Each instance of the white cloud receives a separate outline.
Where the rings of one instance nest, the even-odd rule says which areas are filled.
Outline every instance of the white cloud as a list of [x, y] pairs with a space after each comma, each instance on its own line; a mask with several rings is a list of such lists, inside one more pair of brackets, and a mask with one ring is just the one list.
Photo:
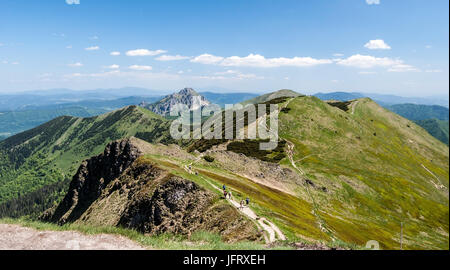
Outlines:
[[203, 54], [191, 59], [191, 62], [195, 63], [208, 64], [216, 64], [224, 59], [223, 57], [211, 55], [212, 54]]
[[369, 5], [379, 5], [380, 4], [380, 0], [366, 0], [366, 3]]
[[405, 64], [397, 64], [388, 69], [389, 72], [415, 72], [419, 71], [418, 69], [413, 66]]
[[184, 74], [184, 71], [181, 70], [176, 73], [180, 74]]
[[66, 0], [66, 3], [69, 5], [79, 5], [80, 4], [80, 0]]
[[427, 49], [431, 49], [433, 47], [430, 45], [426, 45], [425, 48]]
[[111, 69], [119, 69], [120, 67], [120, 66], [116, 64], [112, 64], [114, 65], [106, 66], [106, 68]]
[[333, 56], [336, 57], [342, 57], [345, 55], [341, 53], [334, 53]]
[[245, 57], [233, 56], [225, 58], [208, 54], [203, 54], [192, 59], [191, 62], [197, 63], [208, 64], [215, 64], [223, 66], [248, 67], [260, 67], [265, 68], [287, 66], [294, 66], [299, 67], [312, 66], [322, 64], [329, 64], [334, 61], [327, 59], [316, 59], [309, 57], [301, 57], [287, 58], [283, 57], [277, 58], [265, 58], [264, 56], [257, 54], [251, 54]]
[[392, 48], [382, 40], [380, 39], [376, 39], [378, 40], [371, 40], [363, 46], [365, 47], [372, 50], [388, 50]]
[[443, 71], [439, 69], [434, 69], [432, 70], [425, 70], [426, 73], [440, 73]]
[[98, 47], [100, 46], [94, 46], [90, 47], [84, 49], [88, 51], [93, 51], [101, 49]]
[[67, 47], [66, 45], [66, 49], [72, 49], [72, 45], [68, 45]]
[[21, 63], [17, 62], [13, 62], [10, 64], [15, 65], [19, 65]]
[[379, 58], [367, 55], [363, 55], [357, 54], [358, 55], [353, 55], [345, 59], [340, 59], [342, 60], [337, 61], [337, 64], [345, 66], [348, 66], [362, 68], [385, 67], [390, 67], [395, 65], [402, 64], [402, 60], [396, 60], [389, 58], [385, 57], [383, 58]]
[[156, 60], [161, 61], [170, 61], [183, 60], [191, 58], [187, 56], [175, 55], [162, 55], [158, 57], [157, 56]]
[[[338, 61], [337, 60], [337, 64], [340, 65], [359, 68], [366, 69], [380, 67], [388, 68], [388, 72], [404, 72], [421, 71], [415, 67], [410, 65], [404, 64], [402, 60], [398, 59], [393, 59], [385, 57], [383, 58], [378, 58], [373, 56], [357, 54], [349, 57], [349, 58]], [[360, 74], [373, 74], [368, 72], [360, 72]]]
[[68, 64], [69, 67], [81, 67], [84, 65], [82, 63], [78, 62], [74, 63]]
[[152, 70], [152, 67], [151, 66], [139, 65], [133, 65], [128, 68], [130, 69], [140, 71], [148, 71]]
[[221, 65], [226, 66], [236, 66], [259, 67], [270, 67], [293, 66], [301, 67], [308, 66], [312, 66], [322, 64], [329, 64], [333, 62], [328, 59], [316, 59], [309, 57], [302, 57], [286, 58], [282, 57], [278, 58], [265, 58], [264, 56], [256, 54], [251, 54], [245, 57], [232, 56], [227, 58], [222, 61]]
[[126, 52], [126, 55], [129, 56], [154, 56], [168, 52], [164, 50], [158, 50], [152, 51], [145, 49], [137, 49], [135, 50], [131, 50]]
[[109, 54], [112, 56], [117, 56], [121, 55], [121, 53], [117, 51], [114, 51]]

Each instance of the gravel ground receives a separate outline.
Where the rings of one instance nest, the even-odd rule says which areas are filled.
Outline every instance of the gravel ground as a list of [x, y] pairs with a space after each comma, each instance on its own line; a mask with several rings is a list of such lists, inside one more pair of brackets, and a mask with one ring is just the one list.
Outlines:
[[0, 224], [0, 250], [143, 250], [145, 248], [129, 239], [121, 236], [104, 234], [94, 235], [86, 235], [79, 232], [71, 231], [40, 231], [30, 228], [23, 227], [18, 225]]

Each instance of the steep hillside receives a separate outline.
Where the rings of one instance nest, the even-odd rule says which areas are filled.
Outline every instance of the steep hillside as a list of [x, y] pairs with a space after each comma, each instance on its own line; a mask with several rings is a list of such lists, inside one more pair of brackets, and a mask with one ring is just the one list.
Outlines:
[[[0, 142], [0, 205], [18, 197], [22, 197], [45, 186], [71, 178], [81, 161], [91, 156], [101, 153], [108, 142], [130, 136], [135, 136], [151, 142], [166, 142], [170, 141], [169, 127], [171, 122], [145, 109], [134, 106], [130, 106], [116, 111], [95, 117], [88, 118], [60, 117], [31, 130], [15, 135]], [[26, 207], [22, 207], [22, 213], [29, 214]], [[9, 213], [0, 213], [1, 216]]]
[[433, 136], [444, 143], [448, 145], [449, 145], [449, 121], [444, 121], [436, 119], [429, 119], [425, 120], [419, 120], [413, 121], [417, 124], [426, 130]]
[[368, 98], [353, 101], [347, 111], [331, 106], [314, 97], [299, 97], [286, 102], [284, 106], [289, 109], [287, 113], [280, 113], [280, 136], [288, 142], [288, 157], [280, 163], [294, 168], [301, 177], [308, 180], [299, 190], [306, 200], [313, 204], [318, 223], [332, 236], [347, 242], [363, 243], [371, 239], [379, 241], [382, 247], [394, 249], [399, 247], [400, 223], [404, 222], [404, 244], [409, 248], [448, 248], [448, 219], [449, 151], [447, 146], [434, 138], [414, 123], [384, 109]]
[[[197, 110], [206, 106], [211, 103], [204, 97], [199, 94], [191, 88], [185, 88], [177, 93], [169, 95], [157, 102], [152, 104], [142, 103], [141, 106], [150, 110], [157, 114], [164, 116], [169, 116], [171, 110], [175, 105], [179, 104], [183, 104], [187, 106], [191, 110]], [[200, 97], [197, 104], [193, 97]]]
[[45, 213], [42, 219], [63, 224], [68, 222], [102, 226], [119, 226], [137, 230], [146, 234], [174, 233], [188, 235], [197, 231], [207, 231], [221, 234], [225, 241], [252, 240], [260, 240], [262, 236], [252, 222], [240, 215], [236, 209], [219, 198], [218, 193], [207, 189], [194, 182], [172, 174], [150, 161], [141, 157], [153, 147], [146, 142], [132, 138], [109, 143], [105, 149], [104, 153], [83, 162], [72, 180], [67, 194], [64, 199], [56, 208]]

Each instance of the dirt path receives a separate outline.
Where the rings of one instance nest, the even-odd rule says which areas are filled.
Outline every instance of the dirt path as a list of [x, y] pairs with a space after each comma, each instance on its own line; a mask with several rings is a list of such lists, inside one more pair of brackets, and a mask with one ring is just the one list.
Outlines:
[[[319, 209], [314, 198], [314, 197], [311, 192], [308, 185], [305, 185], [305, 186], [307, 193], [311, 200], [313, 205], [313, 213], [315, 216], [318, 222], [319, 227], [323, 232], [328, 233], [333, 239], [332, 235], [330, 231], [327, 227], [325, 222], [321, 217], [319, 213]], [[287, 151], [286, 151], [291, 164], [301, 176], [305, 176], [305, 173], [302, 169], [297, 166], [293, 158], [295, 145], [291, 142], [287, 140], [286, 140], [288, 147]]]
[[446, 186], [442, 185], [438, 177], [425, 166], [426, 165], [421, 164], [423, 168], [435, 178], [438, 183], [438, 184], [433, 180], [431, 180], [431, 181], [436, 188], [439, 189], [444, 189], [445, 187]]
[[[266, 237], [266, 242], [271, 243], [276, 241], [277, 237], [281, 240], [286, 240], [285, 236], [277, 226], [263, 217], [260, 217], [253, 211], [248, 207], [241, 208], [239, 203], [232, 198], [226, 200], [237, 209], [249, 218], [257, 222], [260, 227], [268, 233], [268, 240]], [[210, 185], [217, 190], [222, 191], [221, 189], [202, 176], [198, 175]], [[187, 172], [191, 174], [196, 174], [191, 170], [192, 162], [184, 167]], [[201, 159], [202, 155], [201, 154], [197, 160]]]
[[354, 102], [353, 101], [351, 108], [351, 114], [353, 115], [355, 111], [355, 109], [357, 105], [359, 102], [359, 100], [358, 100]]
[[19, 225], [4, 224], [0, 224], [0, 250], [143, 250], [145, 248], [129, 239], [122, 236], [106, 234], [91, 235], [87, 235], [74, 231], [39, 231], [31, 228], [23, 227]]

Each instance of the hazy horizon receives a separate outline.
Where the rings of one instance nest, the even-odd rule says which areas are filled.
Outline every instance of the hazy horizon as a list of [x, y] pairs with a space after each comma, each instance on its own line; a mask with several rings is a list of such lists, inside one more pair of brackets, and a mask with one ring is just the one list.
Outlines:
[[[208, 92], [221, 94], [244, 93], [262, 95], [284, 89], [292, 90], [299, 93], [309, 95], [335, 93], [348, 93], [378, 95], [395, 96], [407, 98], [443, 98], [449, 99], [449, 93], [432, 95], [399, 95], [394, 93], [374, 92], [369, 92], [354, 90], [350, 91], [340, 90], [328, 90], [323, 91], [303, 90], [287, 88], [273, 89], [269, 90], [251, 91], [249, 90], [227, 89], [219, 87], [202, 87], [198, 88], [189, 86], [173, 89], [152, 89], [143, 87], [129, 86], [123, 86], [125, 87], [107, 88], [84, 89], [62, 88], [37, 89], [9, 92], [4, 92], [0, 91], [0, 95], [10, 95], [31, 94], [34, 92], [45, 92], [49, 94], [53, 94], [50, 92], [62, 91], [89, 92], [113, 90], [115, 91], [125, 89], [131, 89], [149, 91], [148, 95], [155, 95], [155, 96], [175, 93], [184, 88], [191, 88], [198, 92]], [[127, 96], [128, 94], [124, 92], [123, 96]], [[130, 93], [130, 96], [137, 94]]]

